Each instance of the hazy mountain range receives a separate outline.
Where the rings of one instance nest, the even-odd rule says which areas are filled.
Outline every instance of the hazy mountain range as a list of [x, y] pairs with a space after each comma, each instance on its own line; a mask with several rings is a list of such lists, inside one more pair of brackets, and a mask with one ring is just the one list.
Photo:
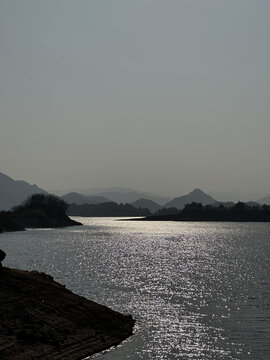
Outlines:
[[36, 185], [32, 185], [24, 181], [20, 180], [15, 180], [8, 176], [0, 172], [0, 210], [8, 210], [17, 205], [21, 204], [25, 200], [31, 195], [35, 193], [41, 193], [46, 194], [47, 192]]
[[[147, 208], [153, 213], [162, 208], [172, 208], [183, 209], [186, 204], [194, 202], [198, 202], [204, 205], [217, 203], [217, 201], [199, 189], [194, 189], [193, 191], [186, 195], [175, 198], [162, 206], [156, 202], [148, 198], [141, 198], [132, 202], [126, 200], [131, 199], [139, 195], [138, 193], [129, 191], [122, 193], [120, 191], [114, 192], [110, 199], [108, 197], [98, 196], [88, 196], [80, 194], [75, 192], [64, 195], [61, 197], [69, 204], [73, 203], [78, 204], [95, 204], [107, 202], [111, 201], [117, 197], [118, 201], [114, 201], [119, 203], [129, 203], [136, 208]], [[119, 194], [121, 195], [120, 199], [126, 201], [119, 201]], [[140, 193], [140, 195], [146, 195], [141, 193]]]
[[62, 196], [62, 198], [66, 203], [71, 204], [73, 203], [78, 204], [98, 204], [108, 202], [112, 201], [111, 200], [103, 196], [87, 196], [76, 192], [72, 192]]
[[212, 204], [218, 201], [216, 200], [199, 189], [194, 189], [193, 191], [188, 194], [183, 196], [177, 197], [165, 204], [163, 207], [169, 208], [174, 207], [178, 209], [182, 209], [184, 208], [186, 204], [194, 202], [200, 203], [204, 205]]
[[[88, 189], [80, 190], [67, 193], [53, 192], [58, 195], [62, 195], [63, 199], [68, 203], [85, 204], [96, 204], [113, 201], [117, 203], [129, 203], [138, 208], [148, 208], [152, 213], [163, 207], [169, 208], [174, 207], [178, 209], [182, 209], [186, 203], [199, 202], [204, 205], [211, 204], [220, 202], [216, 200], [227, 201], [232, 200], [229, 198], [220, 200], [220, 196], [216, 198], [205, 193], [199, 189], [195, 189], [191, 192], [189, 194], [177, 197], [171, 200], [170, 198], [150, 193], [145, 193], [134, 190], [130, 188], [110, 188], [106, 189], [102, 188], [90, 188]], [[8, 176], [0, 172], [0, 210], [8, 210], [15, 206], [20, 204], [30, 196], [35, 193], [49, 193], [36, 185], [32, 185], [22, 180], [15, 180]], [[270, 195], [261, 198], [256, 202], [263, 204], [270, 204]]]
[[[158, 204], [162, 205], [166, 203], [171, 200], [171, 198], [157, 195], [158, 194], [140, 192], [130, 188], [121, 187], [117, 187], [107, 188], [107, 189], [95, 187], [96, 188], [82, 189], [74, 189], [70, 192], [74, 193], [78, 193], [82, 195], [104, 197], [112, 201], [119, 203], [131, 203], [140, 199], [148, 199], [153, 201]], [[57, 195], [64, 195], [64, 193], [60, 191], [53, 192]]]

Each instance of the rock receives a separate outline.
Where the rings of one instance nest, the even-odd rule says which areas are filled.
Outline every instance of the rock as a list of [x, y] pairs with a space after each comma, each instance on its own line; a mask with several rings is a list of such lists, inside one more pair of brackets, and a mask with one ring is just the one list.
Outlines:
[[82, 359], [95, 353], [117, 345], [133, 333], [134, 320], [129, 316], [118, 313], [104, 306], [93, 302], [73, 293], [62, 285], [54, 281], [51, 276], [42, 273], [11, 269], [5, 267], [1, 268], [0, 284], [0, 360], [7, 360], [69, 360]]
[[5, 259], [6, 255], [6, 253], [2, 250], [0, 248], [0, 268], [2, 266], [1, 262]]

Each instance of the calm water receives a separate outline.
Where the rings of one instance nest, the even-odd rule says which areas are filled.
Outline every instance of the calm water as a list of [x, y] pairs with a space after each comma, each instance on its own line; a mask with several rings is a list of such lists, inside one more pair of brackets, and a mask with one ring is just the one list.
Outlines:
[[32, 269], [46, 272], [75, 292], [124, 313], [131, 313], [137, 322], [134, 336], [112, 351], [94, 356], [94, 360], [185, 359], [189, 360], [230, 359], [270, 360], [270, 223], [241, 223], [145, 222], [116, 221], [112, 218], [77, 218], [85, 226], [61, 229], [31, 230], [24, 232], [0, 234], [0, 246], [8, 255], [3, 265], [17, 268]]

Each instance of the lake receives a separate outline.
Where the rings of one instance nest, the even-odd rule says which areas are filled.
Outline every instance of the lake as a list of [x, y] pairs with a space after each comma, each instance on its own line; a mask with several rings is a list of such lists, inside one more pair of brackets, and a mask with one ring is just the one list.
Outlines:
[[121, 312], [131, 314], [136, 320], [135, 334], [117, 348], [91, 357], [96, 360], [182, 359], [186, 360], [239, 359], [266, 360], [270, 359], [270, 223], [180, 222], [161, 222], [119, 221], [115, 218], [83, 218], [77, 217], [73, 219], [83, 222], [83, 226], [55, 229], [38, 229], [21, 232], [0, 234], [0, 247], [8, 254], [3, 265], [16, 268], [42, 271], [51, 274], [55, 279], [76, 293]]

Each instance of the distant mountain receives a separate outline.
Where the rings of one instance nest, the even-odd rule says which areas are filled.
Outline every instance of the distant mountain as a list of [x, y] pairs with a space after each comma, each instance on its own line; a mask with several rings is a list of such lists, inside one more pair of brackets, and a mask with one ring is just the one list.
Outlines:
[[136, 208], [146, 208], [150, 210], [153, 213], [160, 209], [161, 207], [160, 205], [153, 201], [149, 199], [145, 199], [141, 198], [143, 199], [138, 199], [130, 204]]
[[62, 196], [62, 199], [69, 204], [75, 203], [76, 204], [96, 204], [109, 202], [112, 200], [102, 196], [88, 196], [80, 194], [76, 192], [72, 192]]
[[194, 189], [193, 191], [186, 195], [175, 198], [169, 202], [164, 205], [164, 207], [169, 208], [175, 207], [175, 208], [179, 209], [183, 209], [185, 205], [193, 202], [200, 203], [204, 205], [212, 204], [216, 202], [216, 200], [210, 196], [199, 189]]
[[119, 203], [130, 203], [136, 200], [141, 197], [141, 194], [137, 193], [134, 191], [129, 192], [115, 191], [102, 191], [104, 192], [97, 193], [96, 196], [102, 196], [106, 197], [110, 199], [114, 202]]
[[38, 193], [47, 194], [47, 192], [36, 185], [32, 185], [24, 181], [20, 180], [15, 180], [8, 176], [0, 172], [0, 210], [8, 210], [15, 206], [20, 204], [30, 196], [33, 194]]
[[[168, 197], [163, 197], [155, 194], [149, 193], [145, 193], [134, 190], [130, 188], [114, 187], [116, 188], [100, 188], [78, 189], [73, 189], [72, 192], [76, 192], [88, 196], [102, 196], [107, 198], [114, 202], [121, 203], [131, 203], [142, 198], [151, 200], [159, 204], [164, 204], [171, 199]], [[60, 191], [53, 192], [60, 195]]]
[[270, 195], [268, 195], [258, 200], [258, 202], [262, 204], [266, 204], [270, 205]]

